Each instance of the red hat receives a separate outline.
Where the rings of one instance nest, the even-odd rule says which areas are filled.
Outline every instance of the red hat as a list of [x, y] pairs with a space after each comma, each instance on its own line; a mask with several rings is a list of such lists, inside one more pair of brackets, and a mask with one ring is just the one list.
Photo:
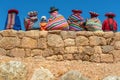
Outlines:
[[80, 10], [73, 9], [72, 12], [75, 13], [82, 13], [82, 11]]
[[92, 17], [96, 17], [100, 15], [99, 14], [95, 12], [90, 11], [89, 13]]
[[9, 11], [8, 9], [8, 13], [14, 13], [18, 14], [18, 10], [14, 9], [10, 9]]
[[113, 14], [115, 13], [109, 12], [105, 14], [105, 16], [110, 17], [115, 17], [117, 15]]

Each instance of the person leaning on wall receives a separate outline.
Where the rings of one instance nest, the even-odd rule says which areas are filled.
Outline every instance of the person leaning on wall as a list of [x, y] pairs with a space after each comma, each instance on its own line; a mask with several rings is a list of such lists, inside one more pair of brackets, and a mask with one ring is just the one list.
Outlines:
[[115, 13], [109, 12], [104, 15], [107, 17], [104, 21], [102, 25], [102, 30], [105, 31], [111, 31], [116, 32], [117, 30], [117, 23], [114, 19], [114, 17], [117, 15], [113, 14]]

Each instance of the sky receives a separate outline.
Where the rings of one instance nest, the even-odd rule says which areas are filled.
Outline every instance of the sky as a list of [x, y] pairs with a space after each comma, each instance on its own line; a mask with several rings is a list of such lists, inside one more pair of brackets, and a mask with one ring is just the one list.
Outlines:
[[24, 25], [24, 18], [27, 17], [27, 13], [30, 11], [38, 11], [38, 17], [40, 20], [41, 16], [46, 16], [48, 19], [49, 17], [50, 16], [48, 12], [49, 12], [51, 6], [54, 6], [59, 9], [59, 13], [63, 15], [66, 19], [72, 14], [71, 10], [74, 9], [78, 9], [83, 11], [84, 12], [80, 15], [85, 19], [90, 18], [89, 11], [93, 11], [99, 13], [99, 19], [100, 19], [102, 23], [103, 21], [106, 17], [104, 16], [106, 12], [112, 12], [116, 14], [115, 20], [117, 21], [118, 25], [118, 31], [120, 31], [120, 27], [119, 29], [120, 23], [120, 0], [114, 0], [116, 1], [110, 0], [0, 0], [0, 30], [3, 30], [4, 28], [7, 15], [8, 10], [11, 9], [15, 8], [16, 9], [19, 11], [19, 14], [18, 14], [20, 18], [22, 27], [22, 30], [25, 30]]

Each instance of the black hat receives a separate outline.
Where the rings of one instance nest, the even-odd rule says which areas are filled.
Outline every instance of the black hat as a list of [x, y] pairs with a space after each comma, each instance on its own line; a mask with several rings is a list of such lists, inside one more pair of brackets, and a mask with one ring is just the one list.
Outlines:
[[50, 9], [49, 13], [51, 13], [55, 11], [56, 11], [60, 10], [54, 7], [50, 7]]

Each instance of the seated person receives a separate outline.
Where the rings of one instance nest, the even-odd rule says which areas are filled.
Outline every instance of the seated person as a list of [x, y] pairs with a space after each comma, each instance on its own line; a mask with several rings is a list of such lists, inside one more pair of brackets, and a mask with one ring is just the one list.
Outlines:
[[62, 15], [58, 13], [58, 9], [54, 7], [51, 7], [49, 13], [50, 13], [50, 17], [48, 21], [47, 28], [47, 30], [68, 30], [69, 28], [69, 26], [66, 20]]
[[100, 15], [94, 12], [89, 12], [91, 16], [91, 18], [86, 21], [86, 29], [89, 31], [102, 31], [102, 26], [101, 22], [97, 17]]
[[40, 22], [37, 16], [38, 15], [37, 11], [30, 11], [32, 12], [28, 12], [28, 16], [29, 17], [25, 18], [24, 23], [26, 30], [26, 31], [29, 30], [40, 30], [40, 25], [39, 24]]
[[12, 29], [17, 30], [21, 30], [21, 24], [18, 14], [19, 13], [18, 10], [14, 9], [10, 9], [8, 12], [8, 14], [5, 25], [5, 29]]
[[39, 29], [43, 31], [46, 30], [47, 23], [46, 16], [42, 16], [41, 19], [40, 23], [41, 29]]
[[81, 31], [84, 30], [83, 24], [84, 22], [83, 23], [84, 20], [81, 16], [80, 14], [83, 12], [80, 10], [72, 10], [73, 14], [70, 16], [69, 16], [68, 20], [69, 26], [69, 30], [77, 31]]

